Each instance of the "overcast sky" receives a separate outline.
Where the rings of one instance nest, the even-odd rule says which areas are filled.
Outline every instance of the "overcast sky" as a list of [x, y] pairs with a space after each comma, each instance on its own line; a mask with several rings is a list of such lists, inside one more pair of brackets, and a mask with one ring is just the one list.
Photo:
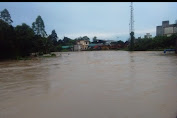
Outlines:
[[[54, 28], [57, 33], [58, 37], [62, 40], [64, 36], [71, 38], [76, 38], [80, 36], [88, 36], [91, 40], [95, 36], [100, 39], [107, 39], [122, 40], [124, 41], [128, 39], [129, 35], [130, 10], [130, 9], [130, 2], [0, 2], [0, 11], [6, 8], [9, 12], [13, 21], [12, 26], [20, 25], [25, 23], [31, 26], [32, 22], [34, 22], [38, 15], [40, 15], [44, 21], [45, 25], [45, 29], [48, 35], [49, 35]], [[177, 2], [133, 2], [134, 12], [134, 21], [135, 37], [139, 37], [139, 36], [143, 37], [147, 33], [151, 33], [154, 37], [156, 33], [156, 26], [161, 25], [163, 20], [169, 20], [170, 24], [173, 24], [177, 18]]]

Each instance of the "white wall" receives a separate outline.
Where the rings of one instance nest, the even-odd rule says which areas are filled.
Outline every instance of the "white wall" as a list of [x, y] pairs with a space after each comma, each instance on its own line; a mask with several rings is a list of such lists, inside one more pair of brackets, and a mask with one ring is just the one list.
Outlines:
[[174, 33], [177, 33], [177, 27], [174, 27]]
[[164, 28], [164, 34], [172, 34], [173, 32], [173, 27], [168, 27]]

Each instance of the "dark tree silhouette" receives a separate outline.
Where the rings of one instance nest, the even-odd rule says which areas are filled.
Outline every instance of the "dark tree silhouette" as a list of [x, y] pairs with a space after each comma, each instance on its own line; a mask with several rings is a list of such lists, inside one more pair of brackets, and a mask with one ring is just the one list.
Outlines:
[[11, 18], [10, 14], [7, 9], [4, 9], [4, 10], [0, 12], [0, 19], [1, 19], [10, 25], [11, 25], [12, 21], [13, 22]]
[[41, 35], [43, 37], [47, 36], [47, 34], [45, 30], [45, 27], [44, 22], [41, 17], [40, 14], [36, 19], [36, 21], [32, 23], [32, 28], [36, 35]]

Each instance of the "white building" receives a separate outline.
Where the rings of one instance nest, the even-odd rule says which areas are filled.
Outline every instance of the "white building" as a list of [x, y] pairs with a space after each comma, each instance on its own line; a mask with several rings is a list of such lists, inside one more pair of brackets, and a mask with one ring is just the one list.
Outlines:
[[168, 25], [168, 26], [164, 28], [164, 35], [169, 36], [170, 36], [175, 33], [177, 33], [177, 29], [176, 24], [170, 24], [172, 25]]
[[74, 51], [80, 51], [81, 50], [81, 46], [79, 45], [74, 45]]
[[177, 23], [173, 24], [169, 24], [169, 21], [162, 21], [162, 26], [157, 26], [156, 29], [156, 36], [171, 36], [172, 34], [177, 33]]
[[152, 38], [152, 34], [151, 36], [150, 33], [146, 33], [146, 35], [144, 35], [144, 38]]
[[85, 50], [89, 49], [88, 48], [89, 42], [88, 40], [79, 40], [78, 42], [77, 40], [77, 45], [74, 45], [74, 51]]

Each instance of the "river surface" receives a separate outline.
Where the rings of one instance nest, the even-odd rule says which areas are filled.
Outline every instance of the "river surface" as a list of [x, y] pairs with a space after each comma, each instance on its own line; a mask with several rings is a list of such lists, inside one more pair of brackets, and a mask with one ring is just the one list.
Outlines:
[[80, 52], [62, 52], [56, 53], [58, 57], [46, 58], [37, 58], [32, 60], [8, 61], [0, 62], [0, 118], [176, 118], [177, 112], [177, 55], [170, 53], [163, 54], [163, 51], [142, 51], [138, 52], [118, 51], [82, 51]]

